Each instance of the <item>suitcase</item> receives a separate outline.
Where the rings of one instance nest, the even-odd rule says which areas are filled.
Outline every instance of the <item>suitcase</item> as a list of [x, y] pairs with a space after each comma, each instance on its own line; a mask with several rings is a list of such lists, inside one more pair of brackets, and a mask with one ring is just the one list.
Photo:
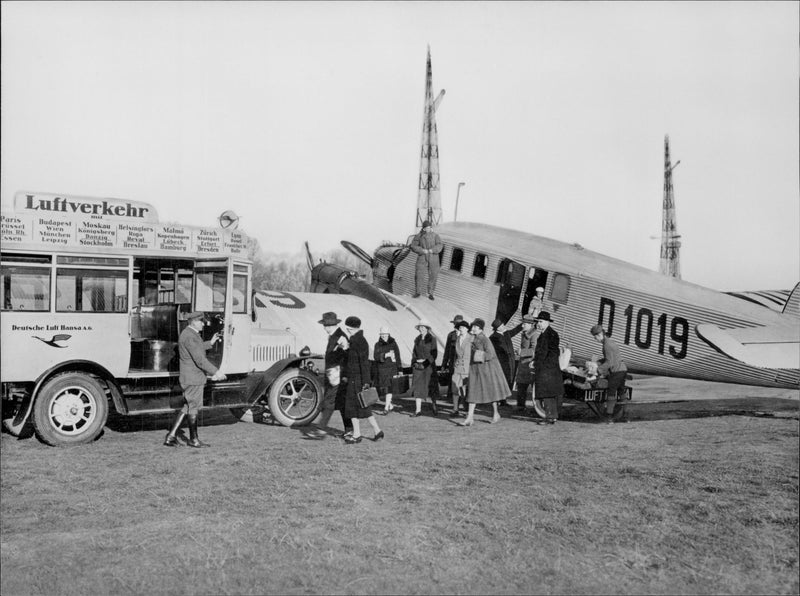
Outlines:
[[399, 395], [404, 394], [408, 392], [410, 387], [410, 382], [409, 375], [403, 374], [399, 374], [392, 377], [391, 388], [393, 395]]

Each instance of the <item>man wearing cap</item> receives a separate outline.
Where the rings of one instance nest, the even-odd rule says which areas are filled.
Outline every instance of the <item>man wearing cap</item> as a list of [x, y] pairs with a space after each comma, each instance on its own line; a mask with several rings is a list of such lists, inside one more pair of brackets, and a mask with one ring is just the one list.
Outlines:
[[527, 314], [535, 318], [537, 317], [544, 307], [544, 298], [543, 300], [544, 288], [542, 287], [537, 287], [535, 290], [535, 295], [530, 302]]
[[607, 335], [602, 326], [598, 324], [592, 327], [590, 332], [598, 342], [602, 344], [603, 356], [598, 362], [598, 375], [607, 377], [608, 382], [606, 406], [606, 423], [613, 423], [615, 407], [618, 401], [622, 412], [622, 421], [627, 422], [625, 407], [626, 388], [625, 383], [627, 372], [627, 368], [621, 357], [619, 346], [611, 337]]
[[[440, 374], [443, 373], [452, 377], [456, 354], [455, 353], [455, 346], [458, 335], [459, 323], [464, 321], [463, 316], [458, 313], [451, 322], [455, 328], [448, 333], [445, 344], [442, 362], [440, 369]], [[453, 399], [453, 385], [452, 378], [448, 383], [447, 400]], [[457, 413], [457, 406], [454, 410], [454, 414]], [[455, 401], [453, 403], [457, 404], [459, 402]]]
[[534, 379], [533, 368], [533, 360], [535, 347], [540, 332], [534, 329], [536, 322], [535, 318], [529, 315], [524, 315], [521, 322], [522, 331], [520, 343], [519, 361], [516, 374], [517, 396], [517, 407], [518, 413], [523, 414], [527, 411], [525, 407], [528, 389], [532, 384]]
[[549, 424], [555, 424], [558, 416], [558, 402], [563, 396], [563, 378], [559, 362], [559, 337], [557, 333], [550, 325], [552, 321], [549, 312], [542, 310], [537, 318], [537, 324], [541, 333], [537, 339], [534, 354], [534, 375], [535, 397], [543, 402], [546, 416], [544, 421]]
[[325, 391], [320, 415], [316, 423], [317, 428], [314, 435], [320, 438], [326, 434], [325, 429], [328, 425], [334, 410], [339, 410], [342, 418], [345, 433], [352, 432], [352, 422], [346, 416], [344, 412], [344, 385], [341, 378], [343, 375], [342, 371], [347, 360], [347, 350], [349, 346], [345, 332], [339, 326], [340, 321], [335, 312], [326, 312], [318, 322], [322, 325], [328, 336], [325, 354]]
[[432, 231], [430, 220], [425, 220], [422, 225], [422, 230], [413, 238], [410, 248], [417, 255], [415, 279], [415, 298], [420, 296], [423, 285], [423, 277], [427, 271], [428, 278], [427, 293], [429, 299], [433, 300], [439, 269], [439, 256], [443, 249], [443, 245], [438, 235]]
[[219, 334], [215, 333], [209, 341], [203, 341], [200, 335], [204, 325], [204, 312], [190, 312], [185, 318], [188, 322], [186, 327], [180, 335], [178, 345], [180, 366], [179, 371], [179, 382], [184, 392], [185, 404], [178, 413], [174, 422], [164, 441], [164, 445], [173, 447], [178, 445], [177, 434], [184, 418], [188, 416], [188, 423], [190, 434], [189, 446], [197, 448], [206, 447], [198, 438], [197, 421], [198, 413], [203, 404], [203, 396], [207, 375], [211, 375], [211, 381], [219, 381], [227, 378], [207, 358], [205, 352], [210, 349], [219, 339]]

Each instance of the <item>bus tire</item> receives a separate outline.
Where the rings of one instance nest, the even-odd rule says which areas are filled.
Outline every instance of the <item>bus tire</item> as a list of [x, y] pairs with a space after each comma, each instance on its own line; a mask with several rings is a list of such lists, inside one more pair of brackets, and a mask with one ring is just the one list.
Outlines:
[[108, 414], [108, 401], [105, 392], [99, 382], [88, 374], [75, 372], [57, 375], [45, 383], [39, 392], [33, 408], [33, 424], [37, 435], [44, 443], [55, 446], [64, 446], [88, 443], [97, 438], [104, 428]]
[[297, 368], [288, 368], [279, 374], [268, 390], [268, 402], [271, 416], [281, 424], [288, 427], [304, 426], [312, 422], [320, 411], [323, 395], [323, 387], [318, 377], [308, 371]]

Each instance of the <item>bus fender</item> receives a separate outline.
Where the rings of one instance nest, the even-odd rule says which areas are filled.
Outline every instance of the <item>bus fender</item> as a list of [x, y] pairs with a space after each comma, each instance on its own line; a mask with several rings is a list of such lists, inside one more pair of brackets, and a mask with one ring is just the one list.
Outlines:
[[251, 374], [246, 381], [247, 385], [246, 401], [254, 406], [261, 399], [277, 377], [285, 370], [289, 368], [299, 368], [317, 374], [316, 370], [313, 366], [312, 360], [317, 359], [322, 359], [324, 356], [316, 355], [301, 356], [291, 355], [290, 356], [278, 361], [265, 371]]
[[37, 380], [33, 390], [23, 400], [13, 420], [5, 423], [9, 431], [19, 433], [29, 419], [36, 398], [43, 384], [59, 373], [68, 371], [85, 372], [93, 374], [108, 382], [116, 409], [123, 413], [128, 411], [122, 403], [121, 395], [113, 380], [113, 376], [108, 370], [94, 362], [83, 360], [73, 360], [60, 363], [44, 372]]

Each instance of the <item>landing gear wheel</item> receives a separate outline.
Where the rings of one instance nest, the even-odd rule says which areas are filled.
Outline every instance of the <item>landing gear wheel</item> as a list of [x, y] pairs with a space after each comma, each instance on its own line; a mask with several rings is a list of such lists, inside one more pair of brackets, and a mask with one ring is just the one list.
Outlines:
[[284, 426], [293, 427], [306, 425], [312, 422], [320, 412], [323, 394], [322, 384], [317, 376], [305, 370], [291, 368], [282, 372], [275, 380], [269, 388], [268, 404], [272, 417]]
[[99, 436], [106, 422], [108, 414], [108, 401], [105, 392], [98, 381], [85, 373], [66, 373], [52, 378], [41, 389], [34, 405], [33, 414], [33, 422], [36, 433], [43, 442], [55, 446], [64, 446], [91, 442]]

